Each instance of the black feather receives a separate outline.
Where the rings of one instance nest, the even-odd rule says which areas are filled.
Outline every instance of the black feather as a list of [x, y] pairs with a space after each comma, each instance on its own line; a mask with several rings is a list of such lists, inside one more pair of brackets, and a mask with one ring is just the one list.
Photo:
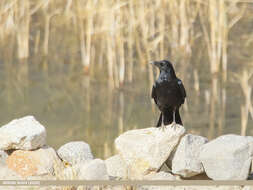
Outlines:
[[183, 125], [182, 124], [181, 118], [179, 113], [179, 109], [182, 104], [184, 104], [186, 96], [186, 92], [183, 84], [181, 80], [177, 78], [174, 69], [172, 65], [169, 61], [164, 60], [162, 61], [154, 62], [153, 64], [159, 68], [160, 72], [160, 74], [158, 78], [152, 88], [152, 91], [151, 96], [154, 100], [156, 104], [161, 112], [157, 125], [157, 127], [161, 126], [162, 122], [162, 117], [163, 115], [163, 120], [165, 125], [169, 124], [173, 122], [173, 112], [175, 112], [175, 117], [176, 123]]

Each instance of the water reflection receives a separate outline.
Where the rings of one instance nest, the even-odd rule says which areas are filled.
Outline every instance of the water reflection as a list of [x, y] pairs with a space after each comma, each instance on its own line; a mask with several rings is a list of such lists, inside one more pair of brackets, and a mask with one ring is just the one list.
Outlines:
[[[25, 64], [17, 64], [10, 68], [1, 63], [1, 95], [0, 99], [1, 111], [0, 121], [2, 125], [14, 118], [23, 116], [27, 114], [32, 114], [47, 127], [48, 135], [48, 143], [56, 148], [65, 143], [72, 140], [84, 140], [90, 144], [95, 155], [99, 157], [107, 157], [115, 153], [113, 143], [115, 138], [123, 132], [132, 129], [154, 126], [159, 115], [157, 108], [152, 109], [152, 103], [150, 98], [149, 83], [147, 80], [142, 80], [142, 78], [148, 77], [148, 73], [141, 73], [137, 70], [139, 76], [135, 83], [128, 84], [118, 90], [113, 89], [109, 87], [106, 81], [102, 80], [97, 80], [88, 76], [81, 75], [72, 65], [50, 66], [41, 70], [41, 66], [33, 65], [29, 62]], [[240, 87], [238, 83], [232, 82], [228, 82], [227, 87], [218, 85], [219, 81], [217, 78], [213, 77], [210, 82], [204, 75], [206, 71], [200, 71], [200, 88], [199, 95], [193, 89], [195, 84], [188, 81], [186, 87], [188, 94], [188, 107], [181, 110], [183, 120], [186, 127], [189, 132], [206, 136], [210, 139], [222, 134], [233, 133], [247, 135], [253, 135], [251, 126], [253, 125], [252, 119], [248, 117], [246, 125], [243, 120], [245, 116], [240, 108], [247, 108], [248, 112], [253, 108], [249, 98], [251, 90], [247, 91], [247, 98], [235, 93], [240, 91]], [[242, 82], [246, 82], [246, 85], [250, 85], [248, 79], [249, 75], [245, 78], [243, 77], [248, 70], [244, 70], [240, 76]], [[218, 92], [214, 91], [216, 84]], [[218, 96], [214, 96], [214, 93], [218, 93]]]
[[[242, 6], [237, 1], [227, 3], [222, 0], [209, 0], [206, 5], [190, 1], [165, 1], [143, 2], [137, 3], [131, 0], [111, 8], [110, 5], [121, 1], [97, 4], [91, 1], [85, 4], [78, 0], [72, 5], [70, 0], [63, 10], [57, 8], [64, 3], [50, 3], [43, 6], [31, 3], [33, 8], [32, 19], [26, 14], [21, 19], [24, 23], [21, 29], [25, 31], [21, 34], [11, 33], [5, 34], [6, 30], [0, 27], [0, 124], [4, 124], [15, 118], [30, 114], [34, 115], [43, 124], [47, 127], [48, 135], [48, 144], [56, 148], [67, 142], [75, 140], [83, 140], [90, 144], [96, 157], [106, 158], [116, 153], [113, 145], [115, 138], [126, 130], [155, 126], [159, 116], [159, 112], [150, 96], [152, 84], [159, 73], [148, 63], [152, 60], [160, 60], [168, 57], [175, 65], [178, 77], [182, 79], [187, 92], [187, 100], [180, 111], [185, 126], [188, 132], [205, 136], [211, 139], [222, 134], [232, 133], [244, 135], [253, 135], [252, 79], [253, 71], [253, 61], [252, 50], [253, 46], [252, 23], [253, 18], [252, 5]], [[82, 9], [87, 10], [98, 10], [87, 17], [87, 11], [83, 13]], [[28, 4], [21, 6], [20, 10], [28, 9], [29, 0], [22, 0]], [[12, 12], [11, 7], [2, 15]], [[12, 17], [8, 19], [4, 19], [9, 25]], [[0, 2], [0, 14], [3, 9]], [[17, 44], [16, 38], [20, 39]]]

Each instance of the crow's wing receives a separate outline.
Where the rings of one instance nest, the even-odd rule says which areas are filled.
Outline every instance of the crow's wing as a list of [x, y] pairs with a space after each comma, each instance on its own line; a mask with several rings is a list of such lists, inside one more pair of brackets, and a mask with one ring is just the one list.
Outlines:
[[153, 85], [152, 90], [151, 96], [154, 100], [157, 105], [157, 99], [156, 101], [157, 97], [156, 96], [155, 85]]
[[177, 82], [181, 93], [181, 94], [183, 98], [183, 104], [186, 97], [186, 92], [183, 84], [181, 80], [179, 78]]

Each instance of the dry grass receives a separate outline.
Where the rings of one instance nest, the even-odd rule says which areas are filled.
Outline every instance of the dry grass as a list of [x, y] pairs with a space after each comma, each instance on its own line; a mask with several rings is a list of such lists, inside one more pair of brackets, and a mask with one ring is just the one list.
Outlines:
[[[189, 62], [191, 55], [193, 45], [198, 37], [203, 33], [208, 51], [210, 63], [210, 72], [213, 74], [219, 72], [221, 67], [224, 74], [224, 80], [226, 80], [227, 66], [227, 47], [229, 30], [243, 15], [244, 8], [242, 7], [235, 16], [230, 14], [230, 9], [237, 5], [240, 1], [211, 0], [207, 1], [198, 0], [184, 0], [180, 1], [174, 0], [143, 1], [129, 0], [110, 0], [105, 2], [101, 1], [83, 0], [53, 1], [45, 0], [2, 0], [0, 3], [0, 37], [2, 42], [0, 45], [5, 46], [7, 41], [11, 38], [15, 40], [17, 45], [15, 51], [20, 59], [25, 59], [29, 57], [30, 50], [34, 49], [33, 53], [48, 55], [50, 43], [54, 43], [53, 41], [49, 41], [51, 29], [57, 29], [61, 25], [75, 29], [69, 35], [78, 36], [77, 45], [80, 51], [81, 62], [85, 73], [89, 75], [91, 67], [100, 63], [107, 64], [107, 70], [109, 78], [113, 87], [119, 87], [127, 80], [131, 82], [133, 79], [133, 70], [135, 63], [141, 64], [143, 68], [147, 66], [149, 73], [149, 80], [153, 82], [153, 75], [151, 66], [147, 63], [156, 59], [163, 59], [171, 55], [174, 61], [179, 61], [183, 58], [185, 62]], [[202, 30], [196, 29], [194, 25], [200, 17]], [[198, 80], [198, 73], [194, 73], [195, 80]], [[33, 32], [38, 24], [41, 28]], [[198, 81], [194, 89], [198, 90]], [[34, 42], [31, 48], [31, 41], [35, 41]]]
[[253, 108], [251, 100], [252, 87], [249, 81], [253, 75], [253, 70], [242, 69], [244, 70], [239, 74], [235, 74], [236, 80], [237, 81], [238, 81], [242, 89], [242, 90], [244, 97], [244, 104], [241, 105], [241, 135], [246, 135], [246, 131], [248, 122], [248, 117], [250, 113], [252, 120], [253, 118]]
[[[210, 15], [200, 14], [204, 25], [210, 23], [210, 31], [204, 30], [206, 36], [210, 35], [212, 37], [207, 40], [211, 63], [211, 72], [217, 72], [217, 60], [221, 59], [221, 56], [226, 54], [226, 45], [227, 35], [227, 26], [221, 27], [226, 21], [225, 1], [209, 1], [209, 4], [205, 4], [205, 1], [185, 0], [180, 1], [174, 0], [144, 1], [142, 2], [134, 0], [110, 0], [105, 2], [101, 1], [83, 0], [56, 1], [28, 0], [3, 0], [0, 4], [0, 13], [1, 17], [0, 28], [0, 37], [7, 40], [10, 37], [14, 37], [17, 42], [17, 52], [19, 60], [29, 57], [30, 43], [32, 37], [35, 42], [35, 52], [39, 53], [39, 47], [44, 55], [48, 55], [48, 46], [54, 42], [49, 42], [50, 29], [57, 27], [57, 23], [51, 21], [55, 18], [68, 27], [75, 29], [76, 33], [70, 35], [78, 35], [81, 58], [85, 73], [89, 73], [90, 67], [98, 61], [98, 57], [103, 57], [108, 66], [108, 76], [113, 82], [113, 86], [119, 87], [125, 80], [125, 74], [130, 82], [132, 80], [134, 63], [138, 62], [143, 65], [154, 59], [163, 59], [167, 57], [169, 50], [176, 61], [178, 57], [189, 57], [191, 54], [191, 49], [197, 34], [193, 26], [198, 14], [201, 9], [209, 9]], [[43, 25], [35, 36], [31, 32], [37, 23]], [[150, 80], [153, 80], [151, 73], [152, 69], [149, 65]], [[223, 56], [223, 62], [226, 62], [226, 56]], [[100, 55], [97, 55], [95, 50], [99, 50]], [[35, 14], [38, 19], [34, 20]], [[129, 60], [127, 64], [125, 60]]]

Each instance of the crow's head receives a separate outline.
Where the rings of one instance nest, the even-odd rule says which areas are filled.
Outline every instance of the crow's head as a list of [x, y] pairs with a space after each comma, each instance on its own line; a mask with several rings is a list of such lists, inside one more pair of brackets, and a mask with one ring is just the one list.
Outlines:
[[167, 60], [164, 60], [160, 61], [155, 61], [150, 64], [152, 64], [159, 68], [160, 72], [165, 71], [163, 72], [169, 73], [171, 77], [176, 77], [176, 76], [172, 63]]

